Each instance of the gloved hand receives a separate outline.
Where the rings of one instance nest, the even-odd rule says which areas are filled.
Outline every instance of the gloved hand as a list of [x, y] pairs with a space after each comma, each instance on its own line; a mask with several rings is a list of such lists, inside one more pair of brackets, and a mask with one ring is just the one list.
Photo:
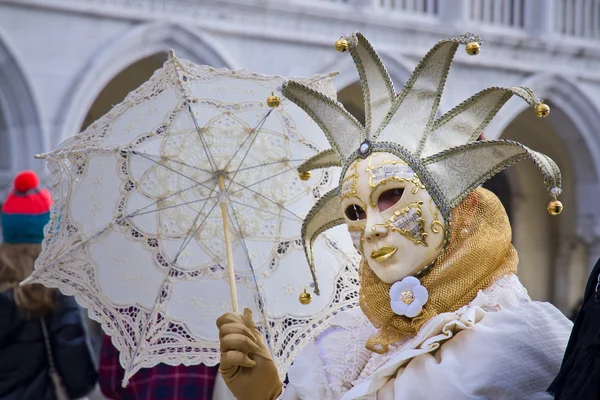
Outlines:
[[221, 355], [219, 372], [221, 373], [226, 384], [235, 397], [240, 400], [274, 400], [282, 393], [282, 385], [277, 370], [266, 345], [252, 318], [251, 309], [245, 308], [243, 318], [240, 314], [228, 313], [218, 318], [217, 325], [219, 332]]

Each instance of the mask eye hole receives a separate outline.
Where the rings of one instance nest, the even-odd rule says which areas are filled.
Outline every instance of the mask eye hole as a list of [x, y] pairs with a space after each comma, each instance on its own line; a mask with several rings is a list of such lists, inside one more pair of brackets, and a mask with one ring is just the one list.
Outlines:
[[404, 188], [397, 188], [389, 190], [384, 192], [379, 196], [378, 203], [378, 207], [380, 211], [386, 210], [393, 206], [401, 199], [404, 192]]
[[345, 214], [348, 219], [353, 221], [357, 221], [362, 220], [366, 218], [366, 213], [364, 209], [360, 206], [355, 204], [348, 206], [345, 211]]

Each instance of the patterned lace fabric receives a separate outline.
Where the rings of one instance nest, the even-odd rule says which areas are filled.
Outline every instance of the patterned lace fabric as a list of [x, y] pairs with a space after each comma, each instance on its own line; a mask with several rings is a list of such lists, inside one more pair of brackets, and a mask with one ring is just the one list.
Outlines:
[[[224, 229], [219, 202], [227, 202], [239, 306], [252, 308], [258, 327], [264, 331], [282, 377], [301, 347], [312, 338], [314, 330], [327, 322], [336, 312], [357, 306], [357, 258], [343, 230], [322, 235], [315, 246], [319, 279], [327, 285], [309, 306], [298, 303], [299, 294], [310, 289], [311, 277], [304, 255], [300, 235], [303, 217], [318, 198], [336, 186], [336, 171], [324, 170], [314, 173], [309, 181], [299, 180], [296, 170], [298, 164], [328, 146], [315, 124], [298, 106], [283, 98], [276, 109], [265, 104], [268, 96], [279, 91], [285, 78], [199, 66], [172, 56], [149, 80], [82, 133], [72, 136], [46, 157], [52, 177], [52, 195], [55, 202], [45, 233], [43, 248], [30, 282], [38, 282], [75, 296], [95, 320], [99, 321], [120, 353], [120, 361], [130, 377], [136, 370], [161, 363], [217, 365], [220, 355], [216, 319], [231, 308]], [[335, 96], [331, 75], [319, 75], [303, 80], [309, 86]], [[221, 196], [217, 177], [224, 176], [227, 195]]]

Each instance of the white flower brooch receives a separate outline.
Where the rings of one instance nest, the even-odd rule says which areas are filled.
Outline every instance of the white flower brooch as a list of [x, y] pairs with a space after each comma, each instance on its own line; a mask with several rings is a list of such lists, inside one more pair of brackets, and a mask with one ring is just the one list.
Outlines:
[[420, 284], [420, 280], [415, 277], [409, 276], [393, 284], [390, 290], [390, 295], [391, 307], [395, 314], [405, 316], [411, 318], [418, 316], [421, 312], [423, 307], [428, 299], [428, 293], [426, 288]]

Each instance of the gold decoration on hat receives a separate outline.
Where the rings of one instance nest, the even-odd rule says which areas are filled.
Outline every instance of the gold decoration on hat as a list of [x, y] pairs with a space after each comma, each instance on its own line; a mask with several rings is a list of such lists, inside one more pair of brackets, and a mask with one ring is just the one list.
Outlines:
[[299, 172], [298, 175], [300, 180], [304, 181], [308, 181], [311, 177], [311, 173], [310, 171], [306, 171], [304, 172]]
[[312, 301], [312, 296], [310, 293], [309, 294], [305, 288], [304, 290], [299, 296], [299, 302], [304, 305], [307, 305], [311, 303]]
[[277, 96], [272, 92], [270, 96], [268, 96], [267, 101], [267, 105], [272, 108], [275, 108], [279, 106], [280, 104], [280, 98]]
[[336, 51], [339, 52], [343, 52], [347, 51], [349, 46], [347, 40], [343, 38], [341, 38], [337, 40], [334, 45]]
[[539, 103], [535, 105], [535, 107], [536, 115], [541, 118], [544, 118], [548, 116], [550, 112], [550, 108], [547, 104], [541, 103]]
[[554, 201], [549, 202], [547, 208], [548, 212], [553, 216], [559, 215], [563, 210], [563, 206], [561, 202], [557, 200], [552, 200]]
[[480, 51], [480, 47], [479, 43], [475, 42], [468, 42], [466, 46], [466, 53], [472, 56], [478, 55]]

